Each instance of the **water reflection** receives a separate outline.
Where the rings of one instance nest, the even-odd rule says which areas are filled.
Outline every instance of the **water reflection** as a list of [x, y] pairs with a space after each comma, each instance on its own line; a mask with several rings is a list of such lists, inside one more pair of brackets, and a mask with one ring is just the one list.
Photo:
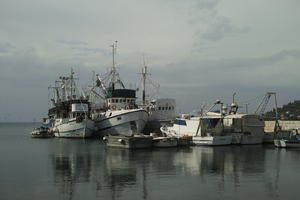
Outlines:
[[[215, 191], [218, 195], [229, 194], [229, 197], [243, 197], [244, 193], [252, 188], [264, 192], [267, 197], [273, 198], [279, 195], [280, 170], [286, 156], [284, 151], [280, 152], [274, 149], [268, 149], [261, 145], [253, 146], [196, 147], [189, 148], [141, 150], [132, 150], [107, 148], [101, 143], [93, 141], [71, 140], [56, 140], [52, 146], [52, 151], [51, 160], [53, 167], [54, 181], [63, 197], [63, 199], [80, 199], [81, 193], [90, 195], [92, 197], [108, 199], [153, 199], [162, 191], [173, 191], [174, 194], [170, 194], [173, 199], [179, 199], [180, 195], [179, 191], [174, 192], [172, 187], [180, 185], [184, 181], [181, 189], [183, 194], [189, 192], [198, 197], [202, 195], [198, 188], [209, 191]], [[290, 156], [299, 158], [299, 154]], [[270, 155], [266, 159], [266, 153]], [[244, 199], [250, 199], [250, 197], [244, 197]]]
[[85, 183], [90, 182], [91, 163], [92, 161], [90, 149], [85, 140], [70, 140], [58, 138], [53, 141], [50, 147], [51, 149], [50, 152], [54, 153], [49, 155], [53, 166], [54, 178], [54, 183], [59, 186], [59, 194], [63, 195], [63, 199], [72, 199], [74, 195], [75, 185], [78, 183]]

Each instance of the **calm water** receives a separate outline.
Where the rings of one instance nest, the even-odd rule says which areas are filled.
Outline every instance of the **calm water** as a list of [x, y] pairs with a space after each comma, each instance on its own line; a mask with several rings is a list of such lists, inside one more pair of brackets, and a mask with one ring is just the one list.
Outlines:
[[41, 199], [45, 200], [62, 199], [145, 199], [179, 199], [244, 199], [298, 199], [299, 195], [300, 173], [300, 150], [294, 150], [276, 149], [271, 146], [247, 146], [209, 147], [198, 147], [174, 149], [136, 150], [135, 151], [106, 148], [104, 144], [97, 140], [63, 139], [58, 138], [48, 139], [32, 139], [29, 134], [32, 129], [39, 124], [29, 123], [1, 123], [0, 131], [0, 200], [20, 199], [24, 200]]

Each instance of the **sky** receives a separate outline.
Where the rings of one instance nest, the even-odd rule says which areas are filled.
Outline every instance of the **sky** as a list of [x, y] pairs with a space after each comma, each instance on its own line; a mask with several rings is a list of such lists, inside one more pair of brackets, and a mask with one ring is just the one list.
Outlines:
[[300, 98], [300, 21], [300, 0], [253, 0], [249, 1], [231, 0], [76, 0], [0, 0], [0, 121], [38, 121], [46, 115], [49, 107], [48, 96], [48, 86], [60, 76], [69, 74], [72, 67], [78, 77], [80, 86], [91, 84], [93, 71], [102, 74], [112, 65], [111, 44], [117, 40], [118, 44], [116, 59], [120, 76], [127, 86], [133, 88], [138, 86], [140, 72], [143, 65], [143, 58], [150, 71], [152, 82], [161, 85], [155, 98], [175, 98], [177, 103], [177, 112], [190, 112], [198, 109], [203, 105], [208, 106], [217, 99], [221, 99], [227, 104], [231, 104], [233, 92], [236, 92], [235, 99], [243, 112], [247, 103], [251, 113], [256, 108], [267, 91], [277, 92], [278, 104], [282, 105]]

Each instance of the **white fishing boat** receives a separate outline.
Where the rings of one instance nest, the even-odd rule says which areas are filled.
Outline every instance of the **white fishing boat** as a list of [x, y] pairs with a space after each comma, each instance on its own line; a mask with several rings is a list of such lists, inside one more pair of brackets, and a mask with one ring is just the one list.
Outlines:
[[[102, 137], [105, 135], [121, 135], [130, 136], [130, 135], [142, 133], [145, 125], [148, 119], [149, 114], [146, 110], [142, 108], [138, 108], [136, 104], [136, 90], [130, 89], [126, 89], [123, 83], [120, 78], [115, 65], [115, 58], [117, 42], [112, 45], [113, 60], [113, 64], [108, 74], [104, 75], [103, 77], [97, 76], [96, 86], [92, 89], [93, 93], [97, 94], [97, 96], [104, 101], [104, 108], [101, 110], [93, 110], [92, 118], [95, 123], [95, 136]], [[101, 94], [97, 93], [94, 88], [98, 88], [101, 90]]]
[[119, 110], [108, 110], [105, 112], [100, 113], [93, 116], [94, 121], [96, 130], [99, 136], [110, 135], [124, 135], [128, 136], [139, 133], [142, 133], [145, 125], [148, 119], [148, 112], [143, 109], [121, 109]]
[[49, 89], [53, 89], [54, 93], [53, 94], [52, 103], [54, 104], [54, 108], [49, 109], [48, 117], [55, 120], [53, 127], [51, 129], [53, 130], [56, 137], [77, 138], [83, 138], [90, 137], [94, 129], [94, 122], [90, 118], [90, 105], [88, 99], [84, 95], [80, 96], [75, 84], [74, 72], [71, 69], [71, 75], [66, 77], [60, 77], [60, 80], [55, 82], [55, 86], [49, 86]]
[[86, 118], [83, 116], [84, 117], [70, 118], [60, 118], [56, 119], [54, 133], [55, 137], [75, 138], [86, 138], [91, 136], [94, 130], [94, 122], [90, 119]]

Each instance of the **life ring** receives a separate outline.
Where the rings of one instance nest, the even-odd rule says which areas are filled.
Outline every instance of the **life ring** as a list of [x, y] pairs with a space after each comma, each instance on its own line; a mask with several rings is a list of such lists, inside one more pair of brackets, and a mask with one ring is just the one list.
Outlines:
[[112, 105], [111, 108], [112, 110], [116, 110], [116, 105]]

